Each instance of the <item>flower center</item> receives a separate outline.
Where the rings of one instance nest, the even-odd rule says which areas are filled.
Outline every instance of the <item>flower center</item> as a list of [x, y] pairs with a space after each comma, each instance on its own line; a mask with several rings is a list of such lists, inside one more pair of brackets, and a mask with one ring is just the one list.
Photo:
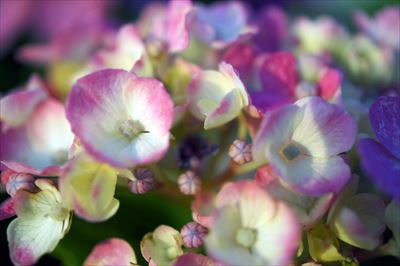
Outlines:
[[246, 248], [248, 248], [252, 247], [256, 240], [256, 230], [248, 228], [241, 228], [237, 231], [236, 236], [236, 242], [240, 245]]
[[148, 131], [146, 131], [144, 127], [140, 122], [136, 120], [129, 119], [119, 123], [118, 128], [119, 132], [124, 136], [129, 139], [132, 139], [138, 136], [143, 133], [148, 133]]
[[292, 143], [290, 143], [284, 148], [283, 148], [281, 152], [284, 157], [285, 160], [287, 161], [291, 161], [298, 157], [301, 153], [301, 151], [299, 148], [299, 147]]

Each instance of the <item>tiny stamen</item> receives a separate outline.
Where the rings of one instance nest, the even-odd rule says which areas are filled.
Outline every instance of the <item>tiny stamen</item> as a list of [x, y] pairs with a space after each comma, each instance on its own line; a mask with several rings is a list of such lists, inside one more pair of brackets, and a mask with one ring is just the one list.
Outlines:
[[149, 131], [145, 130], [144, 126], [138, 121], [136, 120], [129, 119], [119, 123], [118, 129], [121, 134], [125, 137], [129, 139], [132, 139], [138, 136], [143, 133], [149, 133]]

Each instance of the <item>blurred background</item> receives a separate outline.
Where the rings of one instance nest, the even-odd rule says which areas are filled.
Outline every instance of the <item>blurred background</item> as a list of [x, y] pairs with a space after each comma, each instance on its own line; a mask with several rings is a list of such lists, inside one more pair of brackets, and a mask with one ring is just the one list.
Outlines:
[[[25, 83], [32, 73], [38, 73], [43, 77], [48, 70], [45, 65], [35, 64], [29, 64], [18, 58], [21, 47], [34, 43], [47, 44], [57, 36], [57, 42], [69, 41], [63, 37], [73, 35], [80, 36], [89, 32], [96, 32], [97, 27], [105, 26], [113, 28], [117, 28], [124, 23], [133, 22], [140, 16], [143, 7], [154, 1], [148, 0], [73, 0], [69, 1], [57, 0], [37, 0], [33, 1], [15, 0], [0, 0], [0, 96], [10, 90]], [[112, 237], [121, 237], [130, 242], [135, 249], [140, 265], [146, 265], [140, 254], [139, 243], [144, 234], [152, 230], [160, 224], [167, 224], [179, 229], [191, 219], [190, 202], [176, 202], [170, 199], [166, 200], [162, 196], [152, 193], [141, 196], [133, 195], [127, 190], [119, 189], [116, 196], [122, 203], [117, 215], [105, 223], [91, 224], [75, 218], [70, 231], [51, 255], [45, 256], [39, 261], [38, 265], [63, 265], [60, 259], [67, 265], [79, 265], [89, 253], [92, 247], [101, 240]], [[257, 10], [266, 5], [273, 5], [281, 7], [287, 14], [290, 19], [299, 16], [308, 16], [312, 18], [323, 15], [328, 15], [334, 18], [351, 32], [356, 30], [352, 15], [356, 10], [361, 10], [370, 15], [387, 6], [400, 3], [398, 0], [285, 0], [278, 1], [251, 0], [245, 1], [253, 11]], [[6, 228], [11, 219], [0, 222], [0, 265], [10, 265], [6, 236]], [[365, 261], [362, 265], [398, 265], [394, 258], [388, 257]], [[44, 49], [32, 51], [40, 54], [41, 58], [46, 58], [52, 52], [49, 46]], [[212, 0], [198, 0], [205, 4], [216, 2]], [[1, 200], [6, 199], [6, 194], [1, 193]]]

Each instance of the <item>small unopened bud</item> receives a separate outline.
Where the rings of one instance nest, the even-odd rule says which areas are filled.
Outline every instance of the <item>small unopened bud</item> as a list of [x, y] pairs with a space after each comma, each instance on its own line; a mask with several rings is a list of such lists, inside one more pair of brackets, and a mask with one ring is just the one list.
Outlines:
[[36, 187], [34, 183], [35, 182], [35, 178], [31, 175], [23, 173], [14, 173], [9, 176], [7, 181], [6, 184], [6, 190], [8, 194], [12, 197], [15, 195], [18, 190], [24, 190], [32, 192], [36, 190]]
[[241, 165], [249, 162], [252, 161], [251, 144], [247, 144], [245, 141], [237, 139], [233, 143], [230, 147], [228, 153], [232, 160], [237, 163]]
[[128, 183], [128, 188], [129, 186], [130, 191], [136, 194], [143, 194], [149, 191], [153, 188], [154, 184], [154, 177], [153, 173], [149, 170], [145, 168], [138, 168], [134, 170], [134, 175], [137, 179], [133, 181], [131, 179]]
[[181, 234], [183, 241], [184, 246], [188, 248], [195, 248], [199, 247], [203, 244], [203, 240], [206, 235], [208, 231], [205, 227], [195, 222], [190, 222], [182, 227], [181, 232]]
[[186, 195], [192, 195], [196, 194], [196, 192], [200, 190], [201, 186], [201, 181], [199, 177], [192, 171], [188, 171], [178, 177], [178, 182], [179, 188], [182, 193]]

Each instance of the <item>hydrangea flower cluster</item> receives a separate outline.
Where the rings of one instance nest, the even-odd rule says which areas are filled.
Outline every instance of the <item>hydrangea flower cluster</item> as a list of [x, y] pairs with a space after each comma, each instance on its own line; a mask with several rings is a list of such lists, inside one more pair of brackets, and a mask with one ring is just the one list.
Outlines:
[[[400, 256], [400, 78], [399, 74], [400, 6], [387, 7], [371, 18], [361, 11], [354, 13], [354, 21], [360, 30], [354, 35], [331, 17], [289, 19], [289, 15], [279, 7], [271, 6], [255, 11], [244, 1], [222, 1], [205, 5], [186, 0], [171, 0], [165, 3], [147, 3], [138, 20], [122, 25], [110, 23], [106, 10], [116, 4], [105, 1], [46, 1], [33, 9], [29, 1], [14, 2], [23, 13], [9, 17], [0, 37], [11, 43], [18, 31], [28, 27], [27, 9], [46, 16], [32, 18], [47, 43], [25, 45], [18, 50], [18, 60], [43, 68], [44, 76], [32, 72], [30, 79], [0, 98], [0, 160], [1, 182], [7, 197], [0, 205], [0, 220], [13, 218], [6, 230], [10, 259], [14, 265], [34, 265], [44, 255], [54, 251], [77, 219], [97, 223], [120, 218], [117, 211], [127, 202], [118, 192], [129, 191], [130, 201], [149, 195], [160, 195], [187, 209], [193, 218], [181, 221], [180, 228], [162, 220], [153, 231], [142, 235], [141, 242], [133, 243], [129, 236], [115, 235], [98, 243], [81, 263], [85, 265], [137, 265], [143, 261], [152, 266], [218, 265], [318, 265], [331, 262], [353, 265], [373, 256]], [[52, 24], [58, 17], [72, 22], [57, 30]], [[2, 9], [14, 10], [15, 6], [6, 1], [0, 5]], [[76, 16], [74, 12], [89, 13], [87, 17]]]

